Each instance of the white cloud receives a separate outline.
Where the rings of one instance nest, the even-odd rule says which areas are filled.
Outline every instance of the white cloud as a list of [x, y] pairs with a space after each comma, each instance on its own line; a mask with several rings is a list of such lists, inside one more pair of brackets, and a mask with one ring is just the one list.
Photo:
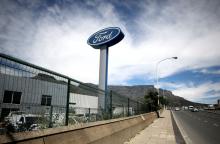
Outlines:
[[[159, 82], [158, 84], [159, 88], [166, 89], [172, 89], [170, 90], [174, 89], [175, 90], [180, 89], [187, 86], [186, 85], [185, 83], [181, 83], [169, 82]], [[195, 85], [192, 83], [187, 83], [187, 85], [188, 87], [193, 86]]]
[[[135, 45], [131, 45], [123, 49], [117, 50], [118, 53], [117, 57], [123, 57], [123, 61], [117, 65], [130, 65], [129, 70], [119, 66], [118, 67], [114, 74], [119, 80], [117, 81], [125, 81], [133, 76], [146, 74], [149, 78], [154, 79], [156, 71], [155, 68], [157, 62], [168, 57], [178, 56], [178, 60], [168, 60], [160, 64], [159, 69], [159, 77], [165, 77], [177, 72], [185, 70], [192, 70], [204, 67], [209, 67], [219, 65], [220, 52], [219, 49], [220, 41], [218, 40], [220, 36], [220, 29], [219, 20], [217, 15], [220, 14], [219, 9], [215, 14], [212, 10], [216, 9], [215, 2], [211, 3], [204, 1], [198, 2], [198, 3], [190, 1], [179, 1], [176, 3], [170, 3], [162, 9], [161, 13], [157, 13], [159, 8], [154, 2], [146, 4], [143, 12], [137, 20], [137, 28], [142, 30], [143, 34], [137, 41]], [[118, 58], [114, 60], [118, 62]]]
[[193, 71], [198, 73], [199, 71], [199, 73], [208, 74], [220, 75], [220, 70], [213, 70], [202, 68], [204, 69], [198, 70]]
[[[177, 89], [173, 91], [172, 90], [173, 94], [183, 97], [188, 100], [196, 102], [201, 101], [202, 101], [202, 99], [207, 99], [207, 101], [203, 100], [203, 102], [206, 103], [216, 103], [216, 100], [212, 101], [213, 100], [209, 98], [211, 98], [220, 97], [220, 86], [219, 88], [220, 82], [216, 83], [206, 82], [208, 83], [206, 83], [199, 85], [196, 86], [195, 84], [194, 86], [191, 84], [188, 85], [184, 84], [180, 84], [179, 86], [175, 86], [177, 87]], [[209, 93], [212, 92], [211, 91], [215, 93], [213, 94]], [[175, 84], [177, 85], [179, 84]]]
[[[154, 78], [156, 62], [167, 57], [178, 56], [178, 61], [167, 61], [160, 64], [159, 73], [159, 77], [165, 77], [179, 71], [212, 66], [219, 65], [220, 52], [218, 47], [220, 43], [219, 39], [220, 35], [220, 28], [218, 16], [219, 10], [215, 12], [211, 11], [215, 4], [209, 5], [204, 1], [197, 2], [187, 1], [179, 1], [175, 3], [169, 2], [164, 6], [159, 7], [155, 2], [148, 2], [148, 4], [140, 3], [140, 7], [143, 10], [141, 14], [133, 18], [136, 25], [132, 26], [123, 21], [116, 8], [109, 2], [86, 2], [90, 6], [96, 6], [96, 9], [89, 9], [72, 4], [71, 9], [65, 9], [55, 5], [49, 7], [43, 12], [36, 15], [32, 8], [36, 8], [39, 3], [31, 3], [28, 9], [23, 8], [12, 2], [5, 2], [0, 11], [1, 15], [0, 28], [1, 32], [0, 37], [1, 51], [9, 54], [29, 61], [36, 64], [67, 75], [84, 82], [98, 83], [99, 55], [99, 51], [94, 49], [87, 45], [86, 41], [89, 36], [96, 31], [102, 28], [110, 26], [119, 26], [125, 34], [125, 38], [118, 44], [110, 48], [109, 63], [109, 82], [112, 84], [127, 84], [127, 80], [137, 75], [145, 75], [149, 78]], [[128, 30], [131, 27], [137, 28], [142, 33], [135, 33]]]
[[[220, 32], [219, 19], [215, 19], [214, 14], [209, 11], [206, 1], [199, 2], [199, 5], [195, 5], [198, 3], [190, 3], [193, 1], [183, 1], [175, 3], [171, 3], [163, 9], [161, 14], [156, 16], [153, 22], [148, 23], [148, 15], [143, 14], [143, 15], [140, 19], [139, 23], [143, 30], [147, 30], [146, 35], [151, 35], [151, 39], [147, 41], [142, 40], [141, 49], [145, 49], [145, 54], [149, 54], [145, 61], [150, 61], [147, 59], [155, 60], [159, 60], [165, 57], [178, 56], [179, 60], [175, 63], [169, 64], [167, 62], [163, 64], [163, 68], [162, 75], [163, 77], [171, 74], [176, 71], [187, 68], [188, 69], [192, 69], [217, 65], [219, 65], [219, 61], [220, 55], [219, 47], [220, 41], [219, 43]], [[156, 12], [157, 11], [157, 7], [152, 6]], [[146, 12], [150, 6], [146, 5]]]
[[[3, 26], [8, 28], [6, 33], [0, 35], [0, 37], [6, 39], [6, 42], [2, 44], [2, 50], [12, 55], [21, 57], [27, 59], [31, 62], [36, 64], [53, 70], [70, 76], [76, 79], [80, 80], [84, 82], [93, 82], [97, 83], [98, 79], [99, 59], [99, 51], [92, 48], [87, 44], [87, 38], [93, 33], [101, 28], [114, 25], [119, 26], [127, 33], [125, 41], [129, 39], [129, 35], [126, 31], [126, 28], [120, 22], [113, 8], [110, 4], [106, 4], [105, 7], [108, 11], [104, 11], [103, 4], [98, 6], [98, 15], [101, 14], [101, 17], [95, 17], [96, 12], [85, 9], [78, 8], [75, 5], [74, 14], [67, 10], [61, 11], [57, 5], [48, 8], [48, 11], [46, 12], [37, 19], [36, 22], [33, 22], [31, 17], [32, 13], [28, 9], [22, 10], [17, 10], [20, 12], [15, 15], [8, 15], [8, 17], [3, 17], [3, 19], [9, 19], [14, 21], [6, 24], [1, 24], [3, 30]], [[110, 16], [114, 16], [114, 19], [106, 19]], [[24, 24], [22, 21], [28, 22]], [[20, 19], [23, 15], [24, 17]]]

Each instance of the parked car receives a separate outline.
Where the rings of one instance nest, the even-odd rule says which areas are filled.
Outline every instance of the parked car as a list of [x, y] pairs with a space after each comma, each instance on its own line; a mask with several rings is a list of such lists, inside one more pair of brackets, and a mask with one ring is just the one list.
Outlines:
[[23, 112], [11, 112], [5, 119], [6, 126], [8, 130], [12, 132], [27, 131], [37, 130], [40, 129], [40, 124], [43, 120], [43, 119], [40, 115], [30, 114], [26, 114]]
[[197, 112], [200, 111], [196, 108], [194, 108], [190, 111], [195, 112]]
[[189, 110], [193, 110], [195, 108], [193, 106], [189, 106], [188, 108]]
[[208, 106], [208, 110], [215, 110], [215, 108], [213, 104], [209, 105]]
[[179, 111], [181, 109], [179, 107], [175, 107], [175, 111]]

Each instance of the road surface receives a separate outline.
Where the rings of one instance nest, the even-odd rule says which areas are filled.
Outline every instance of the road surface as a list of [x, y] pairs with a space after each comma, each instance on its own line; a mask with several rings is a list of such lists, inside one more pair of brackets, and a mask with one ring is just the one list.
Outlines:
[[186, 111], [180, 110], [182, 111], [173, 111], [174, 118], [175, 118], [180, 129], [183, 133], [185, 138], [187, 139], [188, 143], [197, 144], [220, 144], [220, 115], [218, 114], [209, 113], [204, 111], [194, 112]]

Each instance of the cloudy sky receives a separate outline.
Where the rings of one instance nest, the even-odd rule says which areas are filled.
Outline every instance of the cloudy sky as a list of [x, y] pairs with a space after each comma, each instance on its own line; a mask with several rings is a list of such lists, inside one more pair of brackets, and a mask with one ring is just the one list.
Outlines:
[[98, 83], [99, 65], [99, 50], [94, 49], [87, 44], [87, 40], [90, 35], [99, 30], [111, 26], [120, 27], [125, 34], [125, 38], [118, 44], [110, 48], [109, 57], [109, 84], [120, 85], [152, 85], [155, 81], [156, 65], [160, 60], [171, 57], [178, 56], [177, 60], [171, 59], [164, 61], [159, 64], [159, 87], [170, 90], [175, 94], [195, 102], [214, 103], [220, 98], [220, 10], [220, 0], [126, 0], [122, 1], [116, 0], [46, 0], [0, 0], [0, 52], [7, 54], [66, 75], [83, 82]]

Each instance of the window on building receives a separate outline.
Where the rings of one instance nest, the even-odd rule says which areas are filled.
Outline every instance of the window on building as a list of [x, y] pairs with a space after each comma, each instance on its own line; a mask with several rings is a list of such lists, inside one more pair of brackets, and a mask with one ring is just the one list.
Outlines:
[[9, 103], [16, 104], [20, 104], [21, 98], [22, 93], [21, 92], [11, 91], [6, 90], [4, 93], [3, 103]]
[[41, 105], [47, 106], [51, 106], [52, 96], [46, 95], [42, 95]]
[[14, 92], [13, 101], [12, 103], [16, 104], [20, 104], [21, 100], [21, 92]]

